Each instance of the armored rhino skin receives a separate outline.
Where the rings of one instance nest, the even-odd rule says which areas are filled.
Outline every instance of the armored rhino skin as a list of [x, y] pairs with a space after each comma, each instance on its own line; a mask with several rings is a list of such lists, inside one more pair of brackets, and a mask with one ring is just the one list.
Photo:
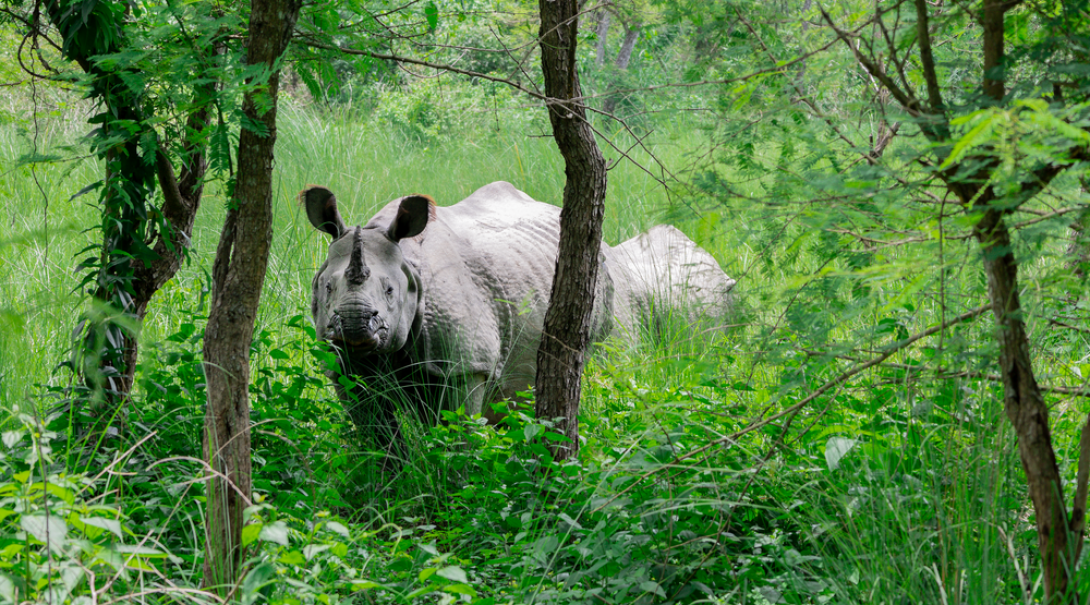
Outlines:
[[[370, 389], [346, 388], [330, 374], [355, 423], [385, 446], [400, 440], [394, 400], [390, 388], [377, 386], [383, 377], [396, 380], [418, 404], [426, 400], [431, 406], [464, 405], [469, 413], [481, 413], [484, 401], [512, 396], [534, 381], [538, 347], [558, 249], [560, 208], [536, 201], [504, 181], [487, 185], [452, 207], [437, 208], [429, 196], [412, 195], [390, 202], [362, 227], [347, 227], [339, 214], [334, 193], [322, 187], [310, 187], [301, 194], [310, 223], [333, 237], [327, 259], [313, 279], [312, 315], [318, 336], [334, 344], [339, 351], [340, 373], [361, 376]], [[648, 321], [665, 308], [682, 309], [692, 317], [717, 319], [725, 315], [734, 281], [726, 276], [713, 258], [673, 227], [659, 226], [612, 249], [603, 243], [591, 338], [600, 342], [612, 333], [626, 340], [634, 340], [639, 323]], [[435, 408], [419, 410], [434, 415]]]

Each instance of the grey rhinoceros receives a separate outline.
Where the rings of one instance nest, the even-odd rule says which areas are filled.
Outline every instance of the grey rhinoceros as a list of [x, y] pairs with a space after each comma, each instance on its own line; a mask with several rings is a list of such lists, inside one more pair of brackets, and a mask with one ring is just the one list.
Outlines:
[[[412, 194], [389, 203], [361, 227], [346, 227], [333, 193], [324, 187], [309, 187], [300, 196], [312, 225], [333, 237], [326, 260], [313, 279], [312, 315], [318, 336], [336, 346], [341, 367], [330, 375], [354, 422], [384, 448], [401, 443], [396, 407], [402, 397], [418, 406], [419, 412], [435, 417], [439, 408], [464, 405], [470, 414], [481, 413], [484, 402], [512, 396], [535, 381], [536, 358], [558, 249], [560, 208], [536, 201], [506, 182], [496, 182], [481, 188], [456, 205], [438, 208], [430, 197]], [[673, 227], [659, 226], [614, 248], [603, 244], [592, 325], [592, 340], [601, 341], [612, 333], [632, 341], [641, 322], [646, 322], [666, 306], [684, 309], [694, 317], [721, 318], [726, 311], [734, 281], [725, 275], [713, 258]], [[360, 376], [358, 382], [337, 380], [337, 374]]]

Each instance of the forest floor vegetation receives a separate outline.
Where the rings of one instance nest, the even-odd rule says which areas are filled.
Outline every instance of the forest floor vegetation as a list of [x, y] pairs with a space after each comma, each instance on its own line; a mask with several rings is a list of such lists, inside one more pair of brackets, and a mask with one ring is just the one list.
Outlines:
[[[971, 318], [890, 356], [887, 363], [841, 379], [859, 360], [843, 343], [884, 351], [983, 303], [983, 285], [975, 274], [951, 267], [941, 293], [919, 277], [928, 260], [893, 250], [862, 279], [848, 280], [852, 259], [831, 256], [833, 235], [804, 224], [773, 222], [761, 211], [714, 206], [697, 188], [657, 186], [641, 168], [622, 160], [609, 173], [605, 241], [614, 244], [658, 222], [674, 221], [739, 281], [732, 325], [720, 333], [694, 335], [688, 326], [666, 322], [631, 349], [609, 342], [598, 347], [584, 375], [580, 459], [559, 463], [549, 456], [550, 422], [517, 410], [493, 427], [459, 412], [446, 412], [440, 426], [425, 426], [407, 417], [409, 450], [399, 469], [383, 471], [375, 453], [361, 449], [323, 372], [333, 358], [307, 320], [311, 278], [325, 250], [293, 199], [310, 182], [336, 189], [346, 216], [365, 218], [390, 199], [412, 192], [427, 193], [446, 206], [493, 180], [507, 180], [537, 199], [558, 203], [564, 181], [561, 159], [534, 120], [497, 120], [408, 133], [397, 112], [369, 122], [358, 113], [287, 104], [280, 114], [273, 249], [251, 352], [254, 488], [243, 534], [248, 571], [236, 597], [244, 603], [892, 603], [1033, 603], [1041, 595], [1035, 533], [1013, 437], [1003, 415], [1001, 386], [981, 372], [934, 376], [913, 371], [941, 345], [977, 362], [988, 355], [970, 344], [991, 325]], [[73, 116], [0, 124], [0, 183], [9, 193], [0, 235], [0, 600], [85, 603], [214, 601], [200, 586], [204, 542], [201, 437], [205, 399], [199, 347], [208, 310], [208, 270], [224, 208], [216, 182], [198, 219], [187, 266], [157, 295], [143, 328], [140, 367], [128, 414], [91, 444], [81, 439], [86, 422], [57, 405], [71, 395], [71, 376], [61, 365], [81, 300], [72, 269], [98, 211], [76, 195], [100, 168], [68, 147], [86, 125]], [[678, 175], [703, 161], [688, 153], [714, 134], [691, 121], [666, 125], [646, 141], [647, 149]], [[1041, 372], [1047, 376], [1090, 375], [1085, 334], [1052, 338]], [[1074, 477], [1079, 414], [1059, 415], [1053, 431], [1065, 476]], [[1044, 300], [1034, 312], [1043, 331], [1050, 315], [1087, 312], [1082, 300]], [[1044, 280], [1059, 262], [1059, 251], [1029, 269]], [[867, 288], [907, 291], [903, 298], [869, 296]], [[1056, 397], [1055, 405], [1082, 409], [1086, 399]], [[789, 412], [822, 387], [822, 395]], [[758, 421], [780, 413], [784, 423]]]

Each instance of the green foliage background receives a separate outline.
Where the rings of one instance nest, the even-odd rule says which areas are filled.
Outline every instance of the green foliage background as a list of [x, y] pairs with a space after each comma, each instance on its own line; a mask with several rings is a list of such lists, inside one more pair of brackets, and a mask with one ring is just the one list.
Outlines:
[[[252, 548], [240, 601], [256, 602], [698, 603], [1028, 603], [1040, 598], [1036, 538], [1011, 430], [1004, 417], [987, 316], [958, 324], [825, 391], [797, 413], [766, 424], [871, 355], [987, 302], [985, 282], [965, 218], [944, 207], [919, 164], [918, 128], [907, 119], [877, 165], [859, 160], [881, 134], [873, 89], [848, 54], [836, 48], [784, 67], [783, 62], [824, 43], [810, 2], [708, 4], [679, 1], [624, 4], [648, 28], [629, 69], [596, 68], [594, 24], [587, 25], [581, 59], [589, 95], [669, 84], [664, 88], [624, 95], [617, 109], [625, 124], [596, 120], [607, 157], [618, 162], [609, 174], [606, 240], [614, 244], [662, 221], [678, 225], [739, 281], [733, 327], [720, 336], [696, 338], [683, 324], [649, 332], [636, 350], [605, 342], [587, 369], [581, 423], [585, 443], [580, 461], [559, 465], [547, 456], [548, 423], [516, 412], [495, 428], [453, 412], [440, 427], [412, 426], [410, 455], [399, 475], [383, 475], [373, 453], [359, 448], [322, 373], [331, 355], [316, 342], [307, 317], [311, 275], [325, 257], [325, 239], [308, 225], [294, 197], [309, 182], [333, 188], [350, 223], [362, 223], [386, 201], [409, 192], [428, 193], [446, 206], [493, 180], [508, 180], [537, 199], [557, 204], [565, 178], [541, 108], [499, 83], [449, 76], [418, 78], [365, 57], [331, 57], [299, 45], [279, 117], [273, 252], [252, 350], [255, 496], [244, 538]], [[0, 488], [0, 597], [87, 603], [96, 599], [198, 600], [203, 538], [200, 439], [204, 397], [199, 355], [212, 254], [222, 221], [224, 178], [210, 183], [186, 267], [157, 296], [142, 332], [142, 356], [126, 439], [94, 451], [75, 440], [68, 418], [50, 413], [72, 378], [55, 367], [66, 357], [82, 299], [72, 267], [100, 210], [76, 193], [103, 173], [83, 139], [92, 110], [62, 85], [5, 89], [0, 107], [0, 189], [11, 193], [0, 217]], [[1079, 182], [1077, 169], [1018, 214], [1017, 249], [1037, 373], [1048, 384], [1085, 388], [1090, 371], [1086, 281], [1070, 269], [1069, 228], [1088, 202]], [[525, 46], [537, 35], [530, 3], [433, 3], [390, 16], [389, 27], [443, 44]], [[1028, 112], [964, 113], [965, 146], [995, 143], [1013, 160], [1063, 148]], [[1074, 482], [1078, 431], [1087, 399], [1053, 392], [1053, 437], [1066, 480]], [[942, 56], [944, 80], [970, 98], [977, 83], [958, 78], [976, 63], [971, 23], [954, 12]], [[513, 79], [503, 54], [431, 47], [425, 57]], [[363, 24], [372, 50], [420, 49]], [[317, 11], [303, 25], [316, 37], [338, 27], [339, 17]], [[1030, 48], [1044, 27], [1028, 16], [1012, 35]], [[989, 140], [968, 137], [984, 119], [994, 120]], [[849, 21], [864, 7], [842, 2], [836, 15]], [[520, 83], [537, 77], [531, 60]]]

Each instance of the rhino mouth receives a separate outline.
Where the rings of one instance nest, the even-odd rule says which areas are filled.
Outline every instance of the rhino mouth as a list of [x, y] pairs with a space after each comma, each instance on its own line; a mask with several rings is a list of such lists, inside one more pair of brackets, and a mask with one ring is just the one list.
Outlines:
[[325, 334], [326, 340], [341, 347], [364, 351], [374, 350], [384, 346], [388, 339], [389, 332], [388, 327], [378, 314], [373, 312], [341, 313], [335, 314]]

